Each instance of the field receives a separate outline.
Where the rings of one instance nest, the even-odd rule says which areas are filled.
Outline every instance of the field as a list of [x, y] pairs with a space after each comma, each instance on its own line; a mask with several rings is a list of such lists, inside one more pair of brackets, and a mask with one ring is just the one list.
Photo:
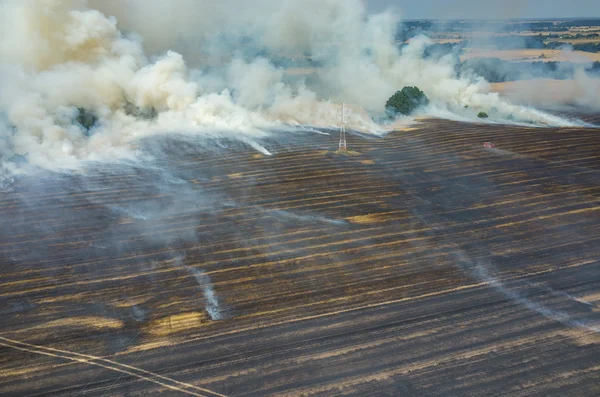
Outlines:
[[496, 58], [508, 61], [523, 61], [532, 62], [537, 61], [552, 62], [573, 62], [580, 63], [600, 61], [600, 53], [594, 53], [578, 51], [536, 49], [504, 50], [491, 50], [485, 49], [469, 48], [461, 57], [461, 61], [474, 58]]
[[[391, 133], [381, 138], [349, 134], [349, 155], [336, 155], [337, 135], [300, 132], [275, 139], [267, 145], [272, 157], [229, 142], [206, 150], [177, 139], [160, 142], [167, 152], [157, 168], [92, 166], [82, 175], [50, 175], [40, 182], [23, 177], [1, 193], [0, 263], [0, 396], [131, 396], [152, 394], [210, 396], [567, 396], [596, 396], [600, 394], [600, 268], [597, 261], [600, 224], [600, 138], [597, 129], [533, 128], [424, 120], [413, 131]], [[483, 148], [484, 141], [494, 141], [496, 149]], [[587, 116], [589, 122], [600, 123], [600, 117]]]

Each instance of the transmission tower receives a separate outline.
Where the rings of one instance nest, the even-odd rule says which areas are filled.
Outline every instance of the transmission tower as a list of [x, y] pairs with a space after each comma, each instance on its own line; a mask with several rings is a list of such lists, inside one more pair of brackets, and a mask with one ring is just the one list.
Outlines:
[[340, 128], [340, 134], [339, 147], [338, 151], [341, 153], [347, 152], [346, 133], [346, 124], [349, 112], [349, 109], [345, 107], [345, 103], [342, 103], [340, 108], [338, 112], [339, 116]]

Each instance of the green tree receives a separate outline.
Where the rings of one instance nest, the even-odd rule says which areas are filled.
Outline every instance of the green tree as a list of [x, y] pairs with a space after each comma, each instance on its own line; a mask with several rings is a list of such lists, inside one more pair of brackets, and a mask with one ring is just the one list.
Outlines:
[[394, 117], [398, 114], [407, 115], [411, 114], [417, 107], [429, 105], [429, 100], [425, 94], [419, 88], [412, 86], [414, 87], [404, 87], [401, 91], [397, 91], [392, 97], [390, 97], [386, 103], [386, 111], [390, 117]]
[[88, 136], [90, 135], [90, 131], [96, 124], [98, 120], [97, 116], [93, 111], [80, 107], [77, 108], [78, 112], [75, 121], [81, 126], [85, 135]]
[[139, 107], [128, 101], [126, 101], [124, 109], [126, 114], [137, 118], [141, 118], [147, 120], [155, 120], [158, 116], [158, 112], [154, 107], [144, 108]]
[[488, 118], [488, 114], [487, 113], [482, 111], [483, 112], [479, 112], [477, 116], [479, 118]]

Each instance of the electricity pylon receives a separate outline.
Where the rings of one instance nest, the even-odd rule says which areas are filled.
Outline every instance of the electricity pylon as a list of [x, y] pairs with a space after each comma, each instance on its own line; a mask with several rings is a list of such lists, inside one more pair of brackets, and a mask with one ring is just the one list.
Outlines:
[[346, 132], [346, 124], [349, 113], [349, 109], [345, 107], [345, 103], [341, 103], [341, 107], [338, 111], [339, 118], [340, 132], [339, 148], [338, 151], [340, 153], [347, 153]]

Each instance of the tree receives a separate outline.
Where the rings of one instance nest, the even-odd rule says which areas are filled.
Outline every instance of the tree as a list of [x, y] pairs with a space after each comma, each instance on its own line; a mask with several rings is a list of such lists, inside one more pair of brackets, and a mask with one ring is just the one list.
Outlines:
[[429, 105], [429, 100], [425, 94], [419, 88], [412, 86], [414, 87], [404, 87], [401, 91], [397, 91], [392, 97], [390, 97], [386, 103], [386, 111], [390, 117], [394, 117], [399, 113], [404, 115], [408, 115], [413, 112], [417, 107]]
[[90, 110], [80, 107], [78, 107], [77, 110], [78, 112], [75, 120], [82, 128], [85, 135], [88, 136], [90, 135], [90, 130], [97, 124], [98, 118], [94, 112]]
[[14, 154], [7, 160], [17, 165], [22, 165], [26, 163], [27, 163], [27, 155]]
[[153, 107], [139, 107], [128, 101], [126, 101], [124, 108], [126, 114], [137, 118], [141, 118], [145, 120], [153, 120], [157, 118], [158, 114], [157, 110]]
[[488, 114], [487, 113], [482, 111], [483, 112], [479, 112], [477, 116], [479, 118], [488, 118]]

